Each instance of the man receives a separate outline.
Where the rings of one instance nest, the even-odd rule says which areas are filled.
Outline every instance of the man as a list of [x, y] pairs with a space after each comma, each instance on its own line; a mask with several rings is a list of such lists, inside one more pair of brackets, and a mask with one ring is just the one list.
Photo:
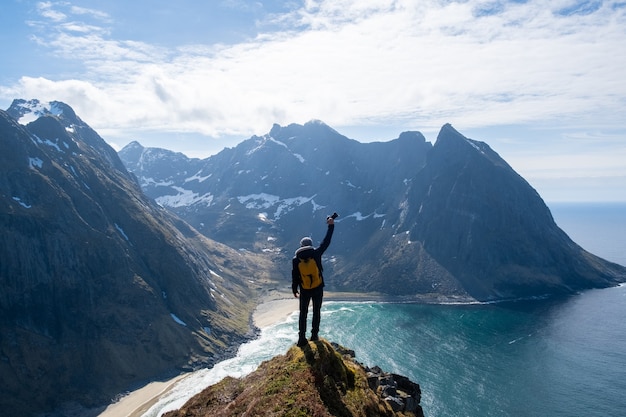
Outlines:
[[300, 296], [299, 331], [299, 337], [297, 345], [301, 347], [307, 344], [306, 332], [308, 309], [311, 299], [313, 303], [313, 311], [311, 341], [315, 341], [319, 340], [318, 336], [320, 323], [320, 312], [322, 303], [324, 282], [322, 273], [323, 269], [321, 259], [323, 254], [330, 244], [334, 229], [334, 220], [337, 216], [336, 213], [327, 218], [327, 232], [322, 242], [318, 248], [312, 247], [312, 239], [309, 237], [302, 238], [300, 242], [300, 248], [296, 250], [295, 255], [292, 261], [292, 290], [295, 298]]

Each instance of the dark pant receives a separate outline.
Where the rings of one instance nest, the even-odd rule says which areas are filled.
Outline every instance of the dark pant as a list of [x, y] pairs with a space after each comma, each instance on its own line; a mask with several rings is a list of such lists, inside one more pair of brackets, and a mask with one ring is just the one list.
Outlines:
[[319, 331], [320, 321], [320, 313], [323, 296], [323, 286], [318, 287], [310, 290], [301, 289], [300, 294], [300, 304], [299, 327], [299, 335], [301, 338], [305, 338], [307, 323], [308, 308], [311, 300], [313, 301], [312, 333], [312, 334], [317, 335]]

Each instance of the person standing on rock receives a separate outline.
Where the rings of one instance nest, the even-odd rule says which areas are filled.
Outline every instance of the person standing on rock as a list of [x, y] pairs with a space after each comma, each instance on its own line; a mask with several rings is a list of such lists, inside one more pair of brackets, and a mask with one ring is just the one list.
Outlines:
[[314, 249], [311, 237], [305, 237], [301, 239], [300, 246], [296, 251], [292, 263], [292, 291], [295, 297], [300, 298], [299, 307], [299, 338], [297, 344], [299, 346], [303, 346], [307, 344], [306, 333], [308, 309], [311, 301], [313, 305], [313, 309], [311, 341], [315, 341], [320, 340], [318, 336], [321, 316], [320, 312], [322, 303], [324, 282], [323, 277], [322, 256], [330, 244], [334, 229], [334, 220], [337, 216], [336, 212], [332, 216], [328, 216], [326, 220], [328, 226], [326, 234], [319, 247]]

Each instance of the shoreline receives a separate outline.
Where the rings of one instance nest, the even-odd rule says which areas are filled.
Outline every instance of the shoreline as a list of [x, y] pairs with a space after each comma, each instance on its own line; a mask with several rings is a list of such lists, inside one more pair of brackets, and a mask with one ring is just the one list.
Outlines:
[[[107, 406], [97, 417], [140, 417], [152, 407], [161, 397], [165, 395], [180, 381], [190, 375], [190, 373], [184, 373], [168, 380], [151, 382], [144, 386], [123, 396], [117, 401]], [[255, 326], [261, 329], [280, 322], [299, 309], [297, 300], [291, 293], [274, 291], [270, 294], [267, 294], [260, 297], [259, 302], [252, 314], [252, 321]]]
[[271, 292], [260, 296], [258, 303], [252, 314], [252, 321], [255, 326], [260, 329], [271, 326], [285, 319], [299, 309], [298, 299], [290, 292], [274, 290]]
[[187, 377], [189, 374], [185, 373], [168, 380], [151, 382], [144, 386], [123, 396], [117, 401], [107, 406], [103, 412], [97, 415], [99, 417], [140, 417], [152, 407], [161, 397], [169, 392], [175, 384]]
[[[435, 294], [403, 297], [401, 296], [393, 296], [377, 293], [364, 293], [329, 291], [324, 291], [324, 301], [343, 302], [367, 302], [390, 303], [416, 303], [449, 305], [450, 304], [470, 304], [479, 303], [475, 299], [471, 299], [466, 297], [453, 297], [437, 295]], [[273, 291], [260, 297], [259, 302], [252, 314], [252, 320], [255, 326], [261, 329], [280, 322], [299, 310], [299, 298], [295, 298], [290, 291], [285, 291], [271, 290]]]
[[[187, 377], [191, 373], [184, 373], [168, 380], [152, 382], [123, 396], [117, 401], [109, 405], [97, 417], [140, 417], [162, 397], [166, 394], [180, 381]], [[290, 291], [283, 291], [273, 290], [260, 296], [258, 303], [252, 314], [252, 322], [256, 328], [262, 329], [281, 322], [299, 310], [299, 299], [294, 297]], [[372, 293], [359, 293], [324, 291], [324, 301], [345, 302], [378, 302], [401, 303], [452, 304], [465, 304], [476, 303], [474, 299], [443, 297], [436, 295], [428, 295], [416, 297], [401, 297]]]

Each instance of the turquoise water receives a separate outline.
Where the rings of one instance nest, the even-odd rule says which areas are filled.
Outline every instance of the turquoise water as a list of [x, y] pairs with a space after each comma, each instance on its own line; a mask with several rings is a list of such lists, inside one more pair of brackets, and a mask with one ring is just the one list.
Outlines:
[[[321, 336], [354, 349], [358, 361], [370, 366], [378, 365], [385, 370], [405, 375], [421, 385], [423, 394], [422, 403], [426, 417], [567, 416], [623, 416], [626, 411], [626, 285], [608, 289], [588, 291], [566, 299], [498, 304], [466, 305], [439, 305], [325, 302], [322, 314]], [[263, 329], [260, 338], [242, 346], [237, 357], [220, 363], [212, 369], [194, 373], [152, 408], [146, 415], [154, 416], [181, 406], [192, 395], [227, 375], [242, 376], [252, 371], [262, 361], [283, 353], [293, 344], [297, 335], [297, 317], [295, 313], [282, 323]], [[563, 207], [551, 208], [557, 223], [578, 243], [590, 252], [625, 265], [626, 233], [621, 233], [626, 226], [626, 205], [597, 207], [593, 210]]]
[[623, 319], [626, 313], [626, 286], [588, 292], [564, 301], [513, 303], [502, 305], [445, 306], [357, 303], [327, 303], [323, 320], [327, 338], [355, 349], [358, 360], [366, 364], [376, 364], [389, 371], [404, 374], [421, 385], [423, 393], [422, 404], [428, 416], [619, 416], [626, 412], [626, 323]]

